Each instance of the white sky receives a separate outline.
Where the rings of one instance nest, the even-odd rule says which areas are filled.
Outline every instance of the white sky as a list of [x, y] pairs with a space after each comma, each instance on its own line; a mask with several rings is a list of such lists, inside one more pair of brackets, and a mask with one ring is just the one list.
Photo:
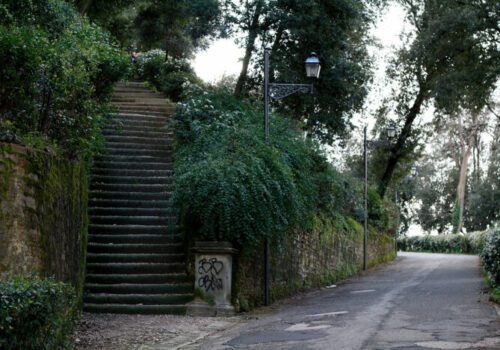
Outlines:
[[[206, 50], [198, 53], [193, 61], [193, 65], [197, 75], [204, 80], [208, 82], [215, 82], [219, 80], [224, 76], [239, 74], [241, 67], [241, 59], [245, 51], [235, 44], [233, 39], [221, 39], [216, 41]], [[399, 36], [403, 27], [404, 21], [404, 13], [401, 7], [396, 5], [392, 5], [378, 23], [373, 32], [374, 36], [380, 41], [384, 48], [380, 50], [373, 48], [370, 52], [382, 60], [389, 52], [391, 47], [400, 43]], [[382, 74], [386, 66], [381, 61], [378, 66]]]

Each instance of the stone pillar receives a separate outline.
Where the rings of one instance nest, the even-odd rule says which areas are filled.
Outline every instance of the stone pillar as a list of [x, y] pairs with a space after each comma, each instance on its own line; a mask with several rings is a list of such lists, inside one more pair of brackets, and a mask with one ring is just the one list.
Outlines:
[[231, 315], [235, 312], [231, 302], [232, 270], [232, 255], [238, 252], [229, 242], [196, 242], [193, 251], [195, 254], [195, 300], [188, 304], [187, 314], [194, 316], [212, 316]]

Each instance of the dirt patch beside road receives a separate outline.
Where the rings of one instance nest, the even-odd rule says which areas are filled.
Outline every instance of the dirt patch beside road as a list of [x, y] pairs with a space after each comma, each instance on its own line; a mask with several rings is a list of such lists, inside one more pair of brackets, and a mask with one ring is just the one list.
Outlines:
[[241, 322], [241, 317], [223, 317], [209, 318], [167, 315], [132, 315], [96, 314], [84, 313], [78, 325], [75, 333], [76, 345], [76, 350], [142, 350], [159, 348], [172, 349], [202, 339], [211, 334], [233, 327]]

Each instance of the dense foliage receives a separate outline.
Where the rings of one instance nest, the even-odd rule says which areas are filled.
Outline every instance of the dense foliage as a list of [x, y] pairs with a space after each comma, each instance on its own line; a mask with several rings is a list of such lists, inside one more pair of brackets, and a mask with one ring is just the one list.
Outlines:
[[[185, 225], [191, 230], [213, 240], [228, 240], [238, 244], [258, 242], [262, 237], [282, 234], [293, 227], [307, 228], [316, 213], [321, 210], [339, 216], [345, 215], [362, 219], [362, 197], [361, 186], [345, 178], [332, 167], [321, 153], [316, 143], [304, 137], [299, 128], [291, 121], [278, 115], [272, 115], [270, 142], [264, 142], [261, 110], [237, 99], [228, 91], [217, 89], [204, 90], [196, 86], [189, 86], [186, 91], [184, 103], [180, 104], [175, 117], [175, 127], [178, 143], [176, 151], [176, 199], [182, 210]], [[370, 192], [370, 216], [376, 228], [386, 232], [394, 223], [375, 190]]]
[[156, 89], [161, 92], [174, 101], [179, 101], [182, 94], [184, 84], [189, 83], [201, 84], [201, 82], [196, 76], [188, 61], [184, 59], [175, 59], [166, 55], [165, 51], [156, 49], [139, 54], [135, 68], [135, 73], [136, 77], [148, 82]]
[[473, 233], [461, 234], [435, 235], [414, 236], [408, 237], [399, 237], [397, 243], [399, 249], [403, 251], [424, 252], [447, 253], [480, 254], [483, 246], [484, 232], [471, 232]]
[[353, 114], [361, 109], [371, 77], [371, 58], [367, 51], [369, 26], [375, 20], [376, 16], [371, 5], [383, 3], [385, 1], [333, 0], [322, 1], [258, 0], [250, 1], [231, 1], [232, 7], [228, 20], [231, 30], [245, 33], [245, 38], [239, 42], [246, 49], [242, 68], [235, 90], [235, 96], [255, 95], [260, 89], [263, 78], [263, 47], [271, 48], [270, 61], [270, 81], [286, 83], [312, 83], [305, 77], [304, 60], [315, 51], [322, 62], [321, 78], [315, 81], [315, 96], [306, 95], [297, 95], [293, 98], [285, 99], [276, 104], [283, 114], [303, 122], [303, 127], [309, 132], [325, 142], [332, 142], [340, 136], [346, 137], [350, 128], [350, 121]]
[[500, 287], [500, 227], [496, 226], [488, 231], [484, 238], [483, 248], [481, 252], [481, 258], [485, 269], [488, 275], [490, 283], [495, 287]]
[[177, 58], [185, 58], [190, 56], [196, 49], [205, 47], [211, 38], [216, 37], [220, 30], [222, 14], [219, 0], [146, 0], [139, 4], [134, 24], [139, 37], [138, 42], [141, 48], [159, 48], [165, 49], [169, 56]]
[[127, 70], [127, 58], [123, 56], [108, 34], [86, 20], [79, 17], [71, 5], [59, 0], [46, 0], [36, 3], [26, 0], [5, 3], [0, 12], [0, 110], [0, 127], [23, 138], [41, 137], [57, 144], [71, 154], [84, 152], [93, 145], [99, 134], [98, 130], [106, 110], [105, 106], [112, 90], [113, 84], [121, 78]]
[[499, 4], [498, 0], [472, 1], [450, 0], [437, 1], [433, 0], [400, 0], [399, 2], [404, 8], [412, 28], [410, 32], [405, 33], [404, 42], [391, 65], [388, 74], [394, 84], [394, 92], [381, 118], [385, 119], [392, 111], [399, 130], [397, 141], [393, 143], [387, 155], [379, 187], [379, 193], [384, 196], [393, 177], [397, 177], [399, 165], [412, 156], [423, 140], [420, 118], [421, 113], [428, 104], [432, 104], [436, 109], [434, 119], [444, 118], [448, 121], [456, 116], [456, 113], [463, 109], [472, 112], [477, 112], [492, 102], [493, 94], [500, 76], [500, 64], [498, 20]]
[[22, 278], [18, 277], [0, 284], [0, 348], [7, 350], [45, 350], [70, 349], [72, 344], [72, 332], [76, 319], [76, 298], [73, 288], [63, 283], [50, 280], [43, 280], [36, 278]]

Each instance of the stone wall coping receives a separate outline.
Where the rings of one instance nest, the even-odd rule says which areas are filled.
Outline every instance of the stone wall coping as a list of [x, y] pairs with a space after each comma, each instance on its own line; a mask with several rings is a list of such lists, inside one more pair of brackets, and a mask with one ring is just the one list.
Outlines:
[[196, 241], [193, 248], [191, 249], [194, 253], [209, 254], [237, 254], [239, 251], [233, 247], [233, 246], [230, 242], [222, 241]]

